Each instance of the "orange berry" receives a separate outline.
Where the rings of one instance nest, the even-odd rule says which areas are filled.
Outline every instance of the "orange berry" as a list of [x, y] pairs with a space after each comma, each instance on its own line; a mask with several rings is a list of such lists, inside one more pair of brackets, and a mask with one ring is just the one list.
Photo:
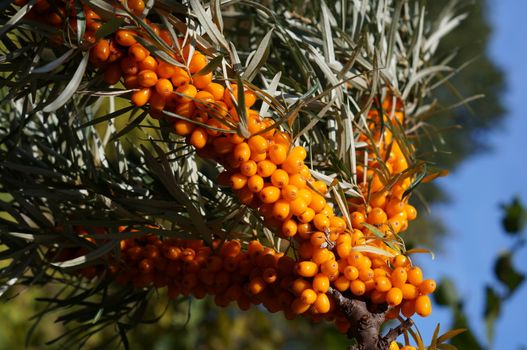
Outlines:
[[294, 174], [289, 176], [289, 184], [292, 185], [296, 186], [299, 190], [304, 188], [305, 186], [306, 188], [307, 183], [303, 176], [299, 174]]
[[230, 176], [230, 184], [232, 189], [237, 190], [241, 189], [246, 186], [247, 181], [247, 177], [239, 173], [235, 173]]
[[157, 111], [161, 111], [165, 108], [166, 101], [165, 97], [157, 93], [157, 91], [153, 91], [149, 100], [149, 103], [152, 111], [156, 112]]
[[259, 194], [259, 197], [262, 202], [268, 204], [276, 202], [279, 199], [280, 195], [280, 191], [277, 187], [273, 186], [267, 186], [262, 189]]
[[420, 293], [424, 295], [433, 293], [434, 292], [436, 288], [436, 284], [435, 280], [431, 279], [425, 279], [427, 280], [423, 280], [421, 284], [419, 285], [419, 289]]
[[343, 272], [345, 277], [349, 280], [351, 281], [355, 280], [359, 277], [359, 273], [358, 269], [354, 266], [349, 265], [345, 267]]
[[388, 218], [386, 214], [383, 209], [376, 207], [378, 208], [373, 208], [371, 212], [368, 214], [367, 221], [369, 224], [376, 225], [380, 225], [386, 222]]
[[313, 289], [307, 288], [301, 292], [299, 297], [300, 299], [303, 303], [311, 305], [312, 304], [317, 300], [317, 294]]
[[139, 62], [138, 63], [138, 67], [140, 71], [144, 70], [157, 71], [158, 64], [155, 58], [151, 56], [147, 56], [146, 58]]
[[334, 287], [338, 290], [342, 292], [343, 292], [349, 289], [350, 285], [350, 281], [344, 276], [339, 276], [333, 283]]
[[300, 298], [296, 298], [291, 305], [291, 311], [295, 314], [301, 314], [307, 311], [311, 306], [311, 304], [304, 303]]
[[269, 147], [269, 157], [272, 162], [278, 165], [279, 165], [285, 162], [287, 158], [287, 147], [281, 144], [277, 144], [275, 143]]
[[173, 85], [168, 79], [162, 78], [157, 81], [157, 82], [155, 86], [157, 93], [161, 95], [162, 96], [166, 97], [172, 94], [173, 90]]
[[[193, 103], [191, 102], [178, 103], [174, 111], [175, 114], [188, 118], [190, 118], [194, 115], [195, 107]], [[171, 97], [167, 98], [170, 100]]]
[[289, 220], [284, 221], [284, 223], [282, 225], [281, 231], [284, 237], [292, 237], [296, 234], [298, 229], [297, 224], [294, 220], [289, 219]]
[[307, 208], [301, 215], [297, 216], [298, 220], [303, 223], [307, 223], [312, 221], [315, 216], [315, 212], [311, 208]]
[[[296, 186], [290, 184], [283, 187], [281, 193], [283, 198], [289, 201], [292, 201], [296, 199], [298, 195], [298, 190]], [[307, 203], [306, 206], [307, 208]]]
[[143, 106], [147, 103], [151, 96], [152, 92], [153, 91], [149, 88], [144, 88], [137, 91], [133, 92], [131, 96], [131, 100], [133, 104], [139, 107]]
[[[276, 165], [270, 161], [268, 160], [263, 160], [257, 163], [257, 172], [260, 176], [264, 177], [268, 177], [272, 175], [276, 170]], [[250, 147], [250, 142], [249, 145]]]
[[401, 307], [401, 312], [406, 318], [412, 317], [415, 312], [415, 300], [406, 300], [402, 302]]
[[358, 268], [359, 272], [359, 279], [365, 282], [373, 279], [374, 275], [373, 269], [372, 269], [368, 267], [360, 267]]
[[407, 300], [411, 300], [415, 299], [419, 295], [419, 291], [417, 287], [412, 284], [406, 283], [400, 287], [403, 293], [403, 299]]
[[362, 223], [366, 222], [364, 215], [360, 212], [356, 211], [351, 214], [352, 226], [353, 228], [361, 230], [363, 226]]
[[402, 290], [396, 287], [393, 287], [387, 292], [386, 297], [386, 301], [391, 307], [401, 304], [403, 297], [403, 295]]
[[340, 257], [344, 259], [351, 254], [351, 248], [352, 250], [351, 243], [352, 242], [347, 242], [343, 243], [337, 244], [337, 253], [339, 256]]
[[204, 90], [212, 81], [213, 77], [213, 73], [209, 71], [209, 73], [202, 75], [193, 75], [192, 79], [192, 83], [199, 89]]
[[[243, 142], [238, 144], [237, 144], [235, 148], [234, 149], [233, 155], [236, 160], [240, 162], [248, 162], [250, 158], [251, 152], [249, 147], [247, 143]], [[256, 166], [255, 162], [250, 163], [250, 164], [254, 163]], [[250, 174], [253, 175], [255, 174]]]
[[400, 288], [401, 287], [406, 283], [408, 277], [406, 269], [403, 267], [397, 267], [392, 271], [391, 276], [391, 281], [393, 285]]
[[375, 278], [375, 289], [381, 292], [385, 292], [389, 291], [392, 287], [392, 284], [389, 278], [384, 276], [380, 276]]
[[211, 82], [203, 89], [206, 91], [210, 93], [214, 96], [214, 99], [218, 101], [223, 99], [224, 91], [225, 89], [223, 85], [217, 83]]
[[268, 147], [268, 142], [263, 136], [259, 135], [254, 135], [248, 139], [248, 143], [252, 151], [256, 153], [262, 153], [267, 151]]
[[417, 211], [416, 208], [411, 205], [407, 204], [405, 208], [406, 216], [407, 214], [407, 219], [410, 221], [416, 219], [417, 215]]
[[328, 276], [324, 274], [318, 273], [313, 279], [313, 288], [316, 292], [321, 293], [325, 293], [329, 290], [330, 284], [330, 282]]
[[325, 198], [319, 194], [315, 192], [312, 192], [311, 195], [312, 198], [310, 202], [309, 207], [313, 209], [316, 213], [320, 213], [324, 208], [327, 204]]
[[257, 172], [257, 165], [255, 161], [251, 160], [248, 160], [241, 163], [239, 169], [241, 173], [245, 176], [249, 177], [255, 175]]
[[175, 66], [173, 69], [174, 73], [170, 77], [173, 84], [175, 86], [179, 87], [190, 83], [190, 77], [186, 70], [180, 67]]
[[290, 210], [289, 202], [288, 202], [284, 200], [278, 200], [274, 203], [273, 208], [273, 217], [281, 221], [283, 221], [288, 217]]
[[308, 281], [302, 278], [297, 278], [292, 282], [290, 287], [294, 294], [298, 296], [300, 296], [303, 291], [311, 288], [311, 283]]
[[251, 192], [256, 193], [257, 193], [263, 190], [264, 186], [264, 181], [262, 177], [258, 175], [253, 175], [249, 177], [247, 184], [247, 186]]
[[189, 63], [189, 70], [191, 74], [197, 73], [198, 72], [206, 66], [208, 62], [208, 59], [202, 54], [196, 51], [195, 51]]
[[271, 183], [275, 186], [279, 188], [283, 188], [284, 186], [288, 185], [289, 179], [288, 173], [281, 169], [277, 169], [272, 173], [271, 178]]
[[303, 198], [296, 198], [290, 202], [291, 212], [294, 215], [299, 216], [303, 214], [308, 208], [307, 204]]
[[324, 232], [316, 231], [318, 232], [313, 233], [310, 238], [310, 241], [313, 246], [318, 248], [322, 247], [322, 245], [326, 243], [326, 236]]
[[100, 39], [97, 43], [91, 50], [92, 53], [94, 58], [99, 62], [106, 62], [108, 59], [110, 55], [110, 48], [109, 41], [105, 39]]
[[249, 283], [248, 288], [249, 292], [253, 295], [257, 295], [259, 294], [265, 289], [266, 285], [265, 281], [260, 277], [256, 277], [252, 279], [251, 279]]
[[105, 68], [104, 73], [104, 81], [109, 85], [113, 85], [119, 82], [120, 78], [121, 78], [122, 72], [119, 63], [112, 63]]
[[425, 317], [431, 314], [432, 310], [432, 307], [431, 302], [428, 296], [429, 295], [421, 295], [420, 297], [419, 295], [415, 301], [415, 312], [422, 317]]
[[321, 231], [325, 231], [325, 230], [329, 229], [330, 222], [328, 217], [326, 215], [322, 214], [316, 214], [314, 217], [313, 222], [316, 228]]
[[157, 75], [154, 71], [150, 70], [144, 70], [139, 72], [138, 77], [138, 82], [140, 86], [146, 87], [150, 87], [155, 86], [158, 80]]
[[157, 73], [159, 77], [165, 79], [169, 79], [175, 74], [176, 70], [176, 66], [170, 64], [160, 60], [157, 66]]
[[[324, 248], [320, 250], [329, 252], [326, 255], [330, 258], [321, 264], [321, 272], [329, 277], [338, 275], [339, 264], [334, 260], [334, 254], [328, 250]], [[330, 280], [334, 280], [331, 277]]]
[[319, 293], [315, 302], [313, 305], [315, 309], [318, 313], [324, 314], [329, 312], [331, 305], [331, 304], [328, 297], [325, 293]]
[[175, 133], [181, 136], [185, 136], [191, 134], [192, 132], [195, 128], [195, 124], [185, 120], [180, 120], [178, 119], [174, 124], [174, 129]]
[[180, 85], [176, 90], [177, 95], [178, 93], [177, 101], [180, 103], [188, 102], [192, 102], [197, 93], [197, 90], [195, 86], [190, 84]]
[[350, 284], [350, 289], [353, 294], [359, 296], [363, 295], [366, 291], [366, 287], [363, 281], [362, 281], [358, 279], [354, 279], [356, 280], [352, 280]]
[[190, 144], [192, 144], [195, 148], [200, 149], [204, 147], [205, 147], [206, 143], [207, 143], [208, 135], [205, 129], [201, 127], [197, 127], [192, 133], [190, 137]]
[[423, 279], [423, 276], [422, 271], [419, 267], [415, 266], [409, 270], [407, 274], [408, 282], [416, 286], [418, 286], [422, 283]]
[[314, 277], [318, 272], [318, 267], [316, 263], [309, 261], [300, 261], [302, 262], [298, 262], [295, 266], [295, 271], [299, 276], [306, 277]]
[[257, 98], [256, 94], [252, 91], [248, 90], [247, 89], [244, 93], [245, 107], [248, 108], [252, 107], [255, 103]]
[[131, 45], [128, 50], [128, 56], [130, 57], [137, 62], [139, 62], [143, 60], [148, 56], [149, 56], [149, 51], [140, 44], [138, 43], [134, 43], [136, 44]]
[[409, 260], [405, 255], [399, 254], [394, 257], [393, 264], [396, 267], [405, 267], [409, 264]]

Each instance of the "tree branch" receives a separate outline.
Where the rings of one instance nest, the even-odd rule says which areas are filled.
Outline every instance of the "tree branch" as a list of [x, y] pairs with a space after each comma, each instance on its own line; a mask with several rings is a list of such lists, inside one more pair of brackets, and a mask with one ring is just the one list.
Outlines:
[[357, 344], [349, 346], [348, 350], [385, 350], [389, 348], [391, 342], [394, 340], [408, 328], [413, 325], [413, 321], [408, 319], [398, 326], [389, 330], [385, 336], [381, 336], [381, 327], [385, 320], [385, 315], [388, 309], [386, 304], [377, 305], [369, 304], [364, 300], [348, 298], [337, 290], [331, 288], [328, 292], [330, 296], [334, 299], [341, 313], [347, 318], [350, 323], [350, 330], [348, 334], [349, 338], [357, 339]]

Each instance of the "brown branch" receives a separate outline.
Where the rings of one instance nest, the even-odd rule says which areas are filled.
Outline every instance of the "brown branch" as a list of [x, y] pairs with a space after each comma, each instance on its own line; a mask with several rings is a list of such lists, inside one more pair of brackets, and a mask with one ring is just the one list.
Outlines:
[[398, 326], [390, 330], [384, 337], [381, 333], [381, 327], [385, 320], [385, 315], [387, 311], [387, 307], [385, 304], [381, 305], [368, 304], [366, 301], [347, 297], [337, 290], [331, 288], [328, 292], [330, 296], [334, 299], [340, 312], [347, 318], [350, 323], [349, 337], [357, 341], [357, 345], [351, 345], [347, 350], [385, 350], [389, 348], [391, 342], [394, 340], [408, 328], [413, 325], [412, 319], [408, 319]]

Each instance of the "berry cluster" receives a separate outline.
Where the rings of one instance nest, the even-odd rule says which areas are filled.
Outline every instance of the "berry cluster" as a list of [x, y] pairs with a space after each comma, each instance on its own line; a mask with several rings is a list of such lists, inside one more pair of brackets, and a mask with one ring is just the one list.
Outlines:
[[[241, 86], [222, 80], [214, 81], [214, 73], [206, 69], [209, 59], [181, 38], [174, 39], [167, 30], [145, 20], [155, 34], [171, 49], [169, 62], [153, 55], [140, 42], [152, 40], [142, 28], [120, 29], [105, 38], [95, 40], [95, 32], [102, 24], [100, 17], [86, 6], [87, 29], [84, 40], [90, 44], [90, 63], [103, 72], [105, 83], [112, 85], [120, 83], [133, 91], [129, 100], [138, 107], [149, 107], [151, 115], [171, 125], [175, 133], [186, 138], [202, 157], [213, 159], [224, 168], [218, 182], [230, 186], [242, 203], [258, 211], [269, 228], [273, 228], [279, 237], [290, 239], [296, 254], [296, 259], [262, 246], [258, 241], [251, 242], [245, 252], [238, 241], [229, 241], [209, 247], [198, 241], [163, 239], [155, 236], [124, 240], [121, 245], [122, 261], [111, 266], [119, 283], [131, 282], [138, 287], [152, 285], [159, 287], [168, 286], [170, 295], [215, 295], [216, 303], [223, 306], [236, 299], [241, 308], [261, 303], [272, 312], [282, 310], [286, 315], [305, 314], [314, 319], [336, 320], [339, 329], [346, 330], [347, 322], [335, 309], [327, 291], [331, 288], [379, 304], [388, 304], [391, 308], [389, 317], [418, 315], [427, 316], [431, 311], [429, 295], [435, 288], [435, 281], [424, 278], [419, 267], [413, 266], [407, 257], [394, 251], [386, 242], [404, 230], [417, 214], [404, 195], [413, 180], [407, 171], [411, 149], [404, 152], [391, 130], [405, 126], [402, 102], [377, 104], [368, 117], [369, 129], [362, 132], [358, 138], [369, 146], [358, 154], [367, 160], [356, 169], [363, 198], [349, 198], [351, 226], [326, 202], [328, 189], [325, 183], [314, 179], [305, 163], [307, 152], [304, 147], [294, 145], [289, 134], [276, 127], [273, 119], [260, 116], [252, 107], [258, 103], [258, 94], [245, 86]], [[56, 26], [63, 26], [67, 11], [56, 6], [45, 8], [46, 0], [37, 1], [43, 14], [61, 11]], [[140, 0], [128, 3], [128, 8], [137, 13], [143, 12], [144, 3]], [[245, 111], [241, 109], [238, 98], [243, 95]], [[374, 253], [379, 248], [387, 254]]]

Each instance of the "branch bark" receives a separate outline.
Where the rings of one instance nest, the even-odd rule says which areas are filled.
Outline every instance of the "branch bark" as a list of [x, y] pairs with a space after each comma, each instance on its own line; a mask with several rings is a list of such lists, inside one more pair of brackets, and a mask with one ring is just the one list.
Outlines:
[[412, 326], [414, 321], [407, 319], [398, 326], [389, 330], [384, 337], [381, 333], [381, 327], [385, 320], [385, 315], [388, 309], [386, 305], [370, 305], [364, 300], [348, 298], [336, 289], [330, 288], [328, 293], [335, 301], [341, 313], [347, 318], [350, 323], [349, 337], [357, 341], [357, 345], [351, 345], [347, 350], [387, 350], [393, 341], [408, 328]]

